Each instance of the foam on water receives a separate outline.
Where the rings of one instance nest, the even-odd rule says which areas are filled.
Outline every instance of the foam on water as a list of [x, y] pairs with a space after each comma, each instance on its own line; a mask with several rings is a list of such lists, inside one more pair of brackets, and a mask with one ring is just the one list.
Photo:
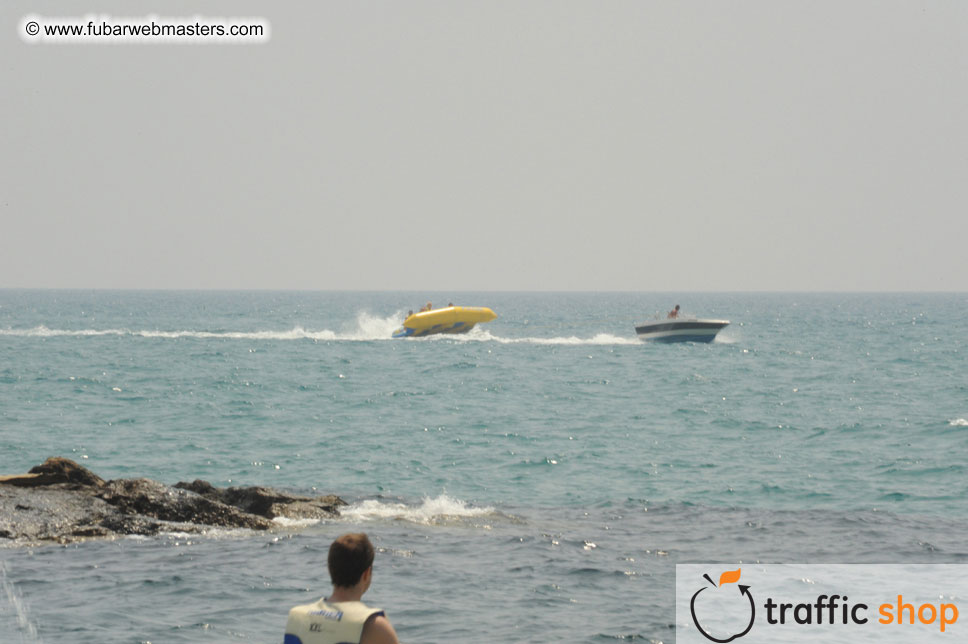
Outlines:
[[413, 506], [402, 503], [390, 503], [372, 499], [362, 501], [341, 510], [340, 514], [345, 519], [353, 521], [393, 520], [402, 520], [424, 525], [438, 524], [446, 521], [483, 517], [495, 513], [494, 507], [469, 507], [467, 502], [442, 494], [434, 498], [425, 497], [420, 505]]
[[356, 323], [356, 329], [342, 335], [337, 339], [364, 340], [381, 340], [391, 338], [394, 331], [402, 326], [402, 322], [406, 317], [403, 311], [399, 311], [387, 317], [382, 317], [363, 311], [357, 314]]
[[375, 316], [366, 312], [360, 312], [356, 320], [356, 326], [340, 332], [327, 329], [317, 330], [308, 330], [298, 325], [288, 330], [224, 331], [184, 330], [174, 330], [170, 331], [145, 329], [137, 330], [119, 328], [103, 329], [55, 329], [42, 325], [27, 329], [0, 329], [0, 336], [34, 338], [79, 337], [101, 337], [108, 336], [131, 337], [140, 337], [152, 339], [183, 339], [277, 340], [282, 341], [302, 340], [325, 341], [365, 341], [390, 339], [394, 330], [399, 327], [402, 314], [398, 313], [388, 317]]
[[968, 419], [962, 418], [959, 418], [948, 421], [950, 426], [955, 426], [968, 427]]
[[51, 329], [44, 326], [40, 326], [29, 329], [10, 329], [0, 330], [0, 336], [15, 337], [40, 337], [44, 338], [63, 337], [92, 337], [115, 336], [169, 339], [191, 338], [198, 339], [243, 339], [266, 340], [296, 340], [300, 339], [329, 340], [337, 339], [337, 335], [331, 331], [308, 331], [298, 326], [288, 331], [262, 331], [242, 332], [179, 330], [175, 331], [112, 329], [83, 329], [79, 330], [61, 329]]
[[13, 337], [25, 337], [29, 338], [38, 337], [85, 337], [108, 336], [114, 335], [119, 336], [135, 335], [131, 331], [120, 329], [107, 329], [103, 330], [87, 329], [81, 330], [51, 329], [43, 325], [27, 329], [0, 329], [0, 336]]
[[[0, 329], [0, 336], [34, 338], [122, 336], [155, 339], [212, 339], [282, 341], [302, 340], [325, 341], [368, 341], [392, 339], [392, 333], [400, 326], [401, 314], [396, 314], [383, 318], [363, 312], [358, 315], [355, 328], [340, 332], [329, 330], [308, 330], [298, 325], [289, 330], [227, 331], [180, 330], [173, 331], [117, 329], [53, 329], [43, 326], [26, 329]], [[569, 346], [592, 345], [604, 346], [613, 345], [635, 345], [640, 343], [636, 337], [622, 337], [608, 333], [600, 333], [588, 338], [575, 336], [561, 337], [529, 337], [513, 338], [494, 335], [477, 327], [467, 334], [443, 334], [419, 339], [477, 342], [494, 342], [506, 344], [565, 345]]]
[[174, 339], [184, 338], [205, 339], [269, 340], [301, 340], [306, 339], [318, 341], [338, 340], [337, 334], [329, 330], [311, 331], [297, 326], [288, 331], [274, 331], [230, 332], [184, 331], [131, 331], [124, 334], [149, 338]]
[[469, 341], [491, 341], [503, 344], [565, 345], [570, 346], [593, 345], [603, 346], [614, 345], [637, 345], [641, 342], [635, 337], [622, 337], [607, 333], [599, 333], [589, 338], [583, 338], [575, 336], [561, 337], [529, 337], [513, 338], [498, 336], [486, 330], [478, 331], [479, 327], [465, 335], [455, 337]]
[[300, 528], [314, 525], [320, 522], [320, 519], [312, 518], [292, 518], [280, 516], [272, 518], [272, 522], [280, 527], [287, 528]]

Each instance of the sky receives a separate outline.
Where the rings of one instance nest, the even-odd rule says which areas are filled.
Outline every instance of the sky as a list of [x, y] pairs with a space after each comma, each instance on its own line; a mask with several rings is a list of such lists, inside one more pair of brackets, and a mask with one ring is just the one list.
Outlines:
[[[541, 291], [968, 291], [968, 3], [961, 1], [796, 1], [386, 0], [300, 3], [5, 0], [0, 7], [0, 114], [0, 288], [52, 288]], [[258, 16], [272, 27], [265, 44], [58, 44], [26, 42], [19, 30], [27, 16]]]

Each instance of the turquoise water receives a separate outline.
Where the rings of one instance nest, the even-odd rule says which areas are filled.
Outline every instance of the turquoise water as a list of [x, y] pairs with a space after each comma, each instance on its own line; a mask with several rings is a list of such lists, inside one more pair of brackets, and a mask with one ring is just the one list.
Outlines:
[[[325, 552], [330, 539], [344, 531], [366, 529], [380, 549], [370, 601], [385, 607], [404, 641], [674, 641], [674, 564], [687, 561], [965, 562], [968, 431], [968, 295], [902, 294], [388, 293], [0, 291], [0, 473], [21, 472], [55, 454], [72, 458], [106, 478], [146, 476], [170, 483], [202, 477], [217, 485], [269, 485], [301, 492], [337, 493], [352, 504], [342, 519], [311, 525], [285, 525], [273, 534], [226, 532], [31, 548], [10, 545], [0, 550], [0, 641], [189, 642], [280, 641], [287, 608], [326, 593]], [[500, 317], [465, 336], [390, 340], [406, 311], [428, 300], [492, 307]], [[687, 313], [733, 321], [713, 344], [650, 345], [636, 340], [633, 325], [679, 302]]]

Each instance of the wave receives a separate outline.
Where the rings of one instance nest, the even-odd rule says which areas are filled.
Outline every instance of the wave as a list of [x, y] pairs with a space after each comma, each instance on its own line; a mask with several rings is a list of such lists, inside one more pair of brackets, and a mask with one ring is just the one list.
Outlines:
[[489, 331], [476, 329], [464, 336], [453, 336], [462, 340], [471, 341], [491, 341], [503, 344], [567, 345], [638, 345], [642, 343], [635, 337], [624, 337], [606, 333], [599, 333], [589, 338], [581, 338], [576, 336], [543, 338], [535, 337], [510, 338], [493, 335]]
[[464, 501], [442, 494], [434, 498], [425, 497], [420, 505], [413, 506], [402, 503], [392, 503], [371, 499], [362, 501], [341, 509], [340, 514], [342, 518], [359, 521], [390, 520], [399, 520], [426, 525], [433, 525], [489, 516], [495, 513], [494, 507], [471, 507]]
[[311, 518], [292, 518], [279, 516], [272, 519], [273, 523], [281, 527], [288, 528], [298, 528], [311, 526], [320, 523], [321, 519]]
[[[288, 330], [235, 331], [132, 329], [121, 328], [99, 329], [66, 329], [50, 328], [44, 325], [23, 329], [0, 329], [0, 337], [48, 338], [69, 337], [137, 337], [149, 339], [209, 339], [279, 341], [308, 340], [319, 342], [332, 341], [360, 341], [391, 340], [393, 331], [399, 328], [402, 314], [396, 314], [386, 317], [375, 316], [364, 312], [358, 315], [354, 326], [343, 331], [307, 329], [298, 325]], [[503, 344], [524, 344], [562, 346], [601, 345], [639, 345], [639, 340], [634, 337], [624, 337], [608, 333], [600, 333], [586, 338], [575, 336], [553, 337], [522, 337], [518, 338], [498, 336], [478, 326], [469, 333], [458, 335], [443, 334], [407, 341], [492, 342]]]
[[85, 329], [81, 330], [51, 329], [45, 326], [39, 326], [29, 329], [0, 329], [0, 336], [15, 337], [84, 337], [123, 336], [170, 339], [186, 338], [209, 339], [240, 339], [283, 340], [304, 339], [327, 340], [338, 339], [337, 334], [331, 331], [308, 331], [298, 326], [288, 331], [202, 331], [182, 330], [172, 331], [116, 329]]
[[43, 325], [27, 329], [0, 329], [0, 336], [12, 337], [43, 338], [70, 337], [99, 337], [110, 336], [139, 337], [153, 339], [209, 339], [264, 340], [363, 341], [391, 339], [392, 332], [399, 327], [402, 313], [383, 318], [364, 312], [357, 315], [355, 327], [339, 332], [327, 329], [317, 330], [310, 330], [298, 325], [289, 330], [222, 331], [190, 330], [156, 330], [149, 329], [135, 330], [123, 328], [99, 329], [53, 329]]
[[948, 421], [950, 426], [968, 427], [968, 419], [962, 418], [959, 418]]
[[[354, 522], [381, 521], [405, 521], [422, 525], [452, 524], [500, 514], [492, 507], [471, 507], [464, 501], [442, 494], [435, 498], [425, 497], [419, 505], [409, 505], [399, 502], [388, 502], [375, 499], [363, 500], [340, 509], [338, 520]], [[214, 528], [200, 533], [166, 532], [168, 538], [196, 539], [205, 537], [214, 538], [237, 535], [246, 536], [250, 531], [234, 528]], [[298, 518], [276, 517], [271, 520], [276, 527], [285, 530], [297, 530], [314, 526], [329, 521], [317, 518]], [[137, 534], [137, 538], [150, 539], [151, 537]]]

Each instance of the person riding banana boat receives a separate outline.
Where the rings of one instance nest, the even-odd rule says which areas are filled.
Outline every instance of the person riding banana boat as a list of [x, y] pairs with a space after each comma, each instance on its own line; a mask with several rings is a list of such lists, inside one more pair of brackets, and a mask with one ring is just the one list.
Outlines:
[[416, 337], [445, 333], [453, 334], [469, 332], [476, 324], [492, 321], [498, 317], [491, 309], [484, 307], [471, 307], [455, 306], [451, 303], [446, 307], [434, 310], [430, 301], [416, 313], [410, 311], [402, 326], [393, 333], [393, 338]]

